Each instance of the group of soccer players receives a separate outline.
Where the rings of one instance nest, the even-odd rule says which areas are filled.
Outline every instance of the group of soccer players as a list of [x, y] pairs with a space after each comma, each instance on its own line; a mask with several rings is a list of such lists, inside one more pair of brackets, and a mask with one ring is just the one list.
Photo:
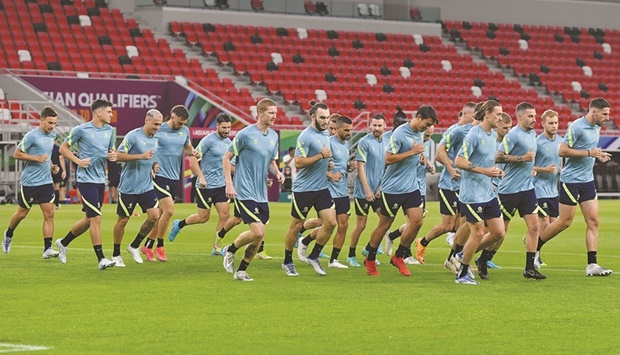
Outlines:
[[[590, 102], [588, 114], [572, 123], [563, 139], [557, 135], [559, 115], [550, 109], [541, 114], [544, 132], [537, 137], [534, 131], [537, 113], [533, 105], [523, 102], [516, 107], [517, 126], [510, 129], [512, 120], [497, 101], [465, 104], [458, 121], [445, 132], [437, 150], [437, 161], [445, 167], [439, 181], [441, 223], [431, 228], [423, 238], [417, 239], [425, 214], [426, 170], [434, 172], [435, 166], [430, 160], [430, 140], [434, 125], [439, 122], [436, 111], [430, 106], [420, 106], [411, 120], [399, 108], [394, 116], [393, 131], [384, 133], [387, 119], [381, 114], [372, 115], [368, 134], [359, 141], [354, 162], [350, 158], [352, 119], [333, 113], [325, 103], [311, 102], [311, 123], [299, 136], [295, 151], [294, 165], [299, 171], [292, 187], [291, 222], [285, 237], [285, 251], [282, 266], [287, 276], [299, 276], [293, 261], [293, 251], [319, 275], [326, 274], [318, 258], [336, 230], [328, 268], [349, 268], [338, 260], [346, 238], [350, 209], [347, 179], [349, 173], [358, 170], [353, 195], [356, 217], [346, 261], [350, 267], [360, 267], [355, 250], [371, 209], [380, 216], [362, 253], [367, 274], [378, 277], [376, 254], [385, 252], [402, 275], [409, 276], [408, 264], [424, 263], [427, 244], [441, 235], [452, 231], [452, 247], [444, 266], [456, 275], [456, 284], [477, 284], [471, 264], [477, 251], [482, 253], [475, 261], [480, 278], [488, 279], [488, 268], [498, 267], [491, 261], [504, 239], [510, 221], [518, 211], [527, 225], [524, 278], [546, 279], [538, 270], [542, 264], [539, 251], [543, 245], [570, 225], [578, 204], [586, 218], [587, 276], [607, 276], [613, 272], [597, 264], [598, 208], [593, 173], [594, 158], [605, 163], [611, 156], [597, 147], [600, 127], [609, 119], [610, 105], [600, 97]], [[66, 264], [69, 243], [88, 229], [100, 269], [126, 266], [120, 252], [125, 227], [137, 204], [148, 215], [127, 251], [136, 263], [143, 263], [141, 252], [148, 261], [167, 260], [163, 242], [173, 212], [183, 153], [189, 157], [191, 171], [197, 178], [197, 213], [182, 220], [175, 220], [167, 237], [173, 242], [185, 226], [208, 221], [212, 205], [218, 213], [213, 253], [223, 255], [223, 267], [237, 280], [252, 281], [246, 270], [255, 256], [269, 258], [262, 250], [269, 210], [267, 194], [269, 172], [281, 183], [285, 180], [278, 167], [279, 154], [278, 137], [273, 128], [279, 109], [273, 100], [263, 99], [257, 105], [257, 122], [243, 129], [230, 141], [231, 117], [224, 113], [217, 116], [216, 131], [202, 139], [195, 150], [190, 143], [187, 108], [178, 104], [171, 110], [170, 119], [164, 122], [162, 113], [155, 109], [147, 111], [144, 125], [128, 133], [117, 148], [114, 128], [109, 125], [112, 115], [112, 103], [100, 99], [92, 103], [93, 120], [75, 127], [61, 145], [60, 153], [77, 165], [77, 179], [85, 214], [56, 245], [59, 251], [52, 249], [54, 193], [51, 174], [59, 168], [50, 163], [57, 113], [48, 106], [41, 113], [41, 125], [24, 136], [14, 156], [25, 162], [17, 211], [11, 218], [2, 243], [5, 254], [9, 252], [15, 230], [35, 202], [39, 204], [43, 212], [44, 258], [57, 257]], [[124, 162], [120, 181], [112, 260], [105, 258], [102, 248], [100, 228], [107, 160]], [[249, 227], [231, 243], [221, 249], [225, 234], [243, 221]], [[397, 212], [402, 209], [407, 223], [390, 231]], [[235, 253], [245, 246], [243, 258], [235, 270]], [[234, 202], [234, 217], [229, 216], [229, 201]], [[307, 219], [312, 208], [318, 218]], [[567, 158], [560, 175], [561, 157]], [[394, 241], [400, 237], [400, 242], [394, 252]]]

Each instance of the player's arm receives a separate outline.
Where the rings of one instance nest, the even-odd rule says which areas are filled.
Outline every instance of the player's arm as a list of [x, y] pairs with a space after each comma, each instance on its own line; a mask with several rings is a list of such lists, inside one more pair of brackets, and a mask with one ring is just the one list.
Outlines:
[[504, 172], [496, 166], [490, 168], [486, 168], [480, 167], [475, 165], [463, 156], [459, 155], [456, 159], [456, 166], [461, 169], [466, 171], [480, 174], [485, 175], [492, 178], [501, 176]]
[[556, 164], [552, 164], [544, 167], [539, 167], [535, 166], [533, 167], [533, 171], [537, 173], [541, 173], [554, 174], [556, 170], [557, 167]]
[[522, 155], [510, 155], [499, 149], [496, 153], [495, 163], [510, 163], [525, 162], [529, 162], [534, 161], [535, 155], [530, 149], [526, 154]]
[[[312, 156], [307, 157], [303, 155], [305, 151], [297, 149], [294, 159], [296, 169], [301, 169], [311, 165], [323, 159], [328, 159], [332, 157], [332, 154], [330, 149], [324, 146], [323, 146], [320, 152]], [[297, 154], [300, 153], [300, 155]]]
[[424, 148], [423, 144], [419, 143], [413, 145], [410, 150], [400, 153], [395, 154], [391, 152], [387, 151], [385, 157], [385, 161], [386, 165], [394, 164], [410, 157], [424, 152]]
[[44, 162], [47, 160], [48, 156], [49, 155], [45, 154], [38, 156], [31, 155], [26, 153], [20, 149], [19, 148], [15, 150], [14, 154], [14, 158], [20, 160], [25, 161], [40, 162]]
[[90, 162], [90, 158], [81, 159], [76, 156], [71, 150], [67, 141], [64, 141], [61, 145], [59, 149], [60, 154], [64, 157], [70, 160], [70, 161], [83, 168], [87, 168], [89, 166]]
[[133, 145], [133, 143], [130, 137], [126, 137], [120, 145], [117, 151], [117, 162], [125, 162], [141, 160], [148, 160], [152, 159], [154, 155], [154, 151], [152, 149], [140, 154], [132, 154], [128, 153]]
[[283, 173], [279, 170], [278, 163], [278, 159], [273, 159], [275, 160], [272, 160], [269, 166], [269, 172], [276, 177], [280, 184], [284, 183], [285, 178]]

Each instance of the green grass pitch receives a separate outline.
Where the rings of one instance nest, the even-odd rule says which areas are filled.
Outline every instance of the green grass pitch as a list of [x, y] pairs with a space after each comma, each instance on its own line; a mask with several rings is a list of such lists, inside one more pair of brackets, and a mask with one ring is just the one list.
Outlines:
[[[37, 205], [16, 231], [10, 255], [0, 254], [0, 351], [9, 349], [6, 344], [22, 344], [47, 347], [48, 351], [61, 354], [108, 353], [154, 353], [177, 354], [231, 353], [248, 354], [334, 353], [345, 354], [380, 353], [617, 353], [620, 348], [620, 274], [602, 278], [587, 278], [585, 274], [586, 258], [584, 238], [585, 225], [579, 212], [571, 227], [548, 244], [543, 251], [545, 281], [525, 280], [521, 275], [525, 257], [522, 239], [525, 224], [520, 220], [513, 221], [505, 243], [493, 260], [504, 268], [490, 271], [490, 279], [479, 286], [456, 285], [452, 274], [441, 265], [448, 252], [444, 236], [429, 244], [426, 265], [410, 266], [412, 277], [401, 277], [385, 255], [379, 255], [381, 277], [368, 277], [363, 268], [343, 270], [328, 269], [325, 277], [315, 275], [310, 266], [295, 261], [301, 277], [287, 278], [280, 266], [283, 254], [283, 238], [289, 223], [290, 204], [272, 203], [271, 220], [267, 227], [266, 251], [275, 258], [270, 261], [255, 260], [248, 270], [255, 282], [236, 282], [222, 267], [222, 258], [209, 255], [216, 221], [185, 228], [174, 243], [166, 243], [169, 261], [135, 264], [127, 252], [123, 252], [127, 268], [100, 271], [87, 233], [70, 244], [67, 264], [63, 265], [56, 259], [42, 260], [41, 213]], [[620, 272], [620, 257], [618, 201], [600, 201], [601, 210], [599, 264]], [[55, 239], [64, 236], [73, 222], [81, 217], [80, 207], [72, 204], [56, 211]], [[102, 228], [106, 256], [111, 257], [115, 206], [106, 205]], [[144, 217], [133, 217], [128, 225], [122, 251], [133, 239]], [[437, 202], [432, 202], [420, 236], [439, 220]], [[3, 231], [16, 206], [4, 205], [0, 209]], [[194, 205], [179, 204], [174, 218], [182, 218], [195, 211]], [[372, 216], [358, 248], [358, 256], [377, 220]], [[246, 228], [238, 225], [225, 239], [229, 242]], [[347, 255], [348, 239], [340, 259], [343, 263]], [[395, 224], [404, 221], [401, 214]], [[331, 241], [325, 251], [331, 253]], [[352, 216], [349, 232], [355, 222]]]

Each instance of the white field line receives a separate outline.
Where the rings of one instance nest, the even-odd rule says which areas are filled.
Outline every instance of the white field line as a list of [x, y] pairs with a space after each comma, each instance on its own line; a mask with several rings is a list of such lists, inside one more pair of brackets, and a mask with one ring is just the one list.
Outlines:
[[16, 344], [4, 343], [0, 343], [0, 353], [22, 352], [23, 351], [34, 351], [49, 350], [53, 348], [51, 347], [39, 346], [34, 345]]

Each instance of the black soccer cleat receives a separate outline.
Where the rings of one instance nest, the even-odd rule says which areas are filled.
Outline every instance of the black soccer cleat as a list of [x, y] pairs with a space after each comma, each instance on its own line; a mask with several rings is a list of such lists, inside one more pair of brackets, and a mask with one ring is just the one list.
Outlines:
[[546, 276], [540, 273], [538, 270], [534, 269], [525, 269], [523, 273], [524, 278], [534, 279], [537, 280], [541, 280], [546, 279]]
[[478, 273], [481, 279], [486, 280], [490, 279], [489, 278], [488, 273], [488, 268], [486, 262], [480, 260], [480, 258], [479, 258], [475, 260], [478, 269]]

